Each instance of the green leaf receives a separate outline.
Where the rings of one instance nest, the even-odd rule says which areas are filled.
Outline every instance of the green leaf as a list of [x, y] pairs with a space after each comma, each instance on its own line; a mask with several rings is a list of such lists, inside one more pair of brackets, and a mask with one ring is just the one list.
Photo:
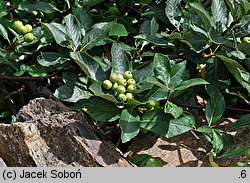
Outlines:
[[68, 45], [66, 37], [66, 31], [65, 27], [61, 24], [52, 22], [53, 23], [41, 23], [45, 30], [46, 30], [52, 35], [55, 40], [60, 46], [67, 47]]
[[154, 59], [154, 69], [155, 77], [163, 82], [165, 86], [169, 86], [168, 85], [170, 81], [170, 74], [171, 68], [170, 61], [168, 57], [164, 55], [156, 53]]
[[250, 126], [250, 114], [246, 114], [246, 115], [241, 116], [238, 120], [229, 126], [228, 131], [232, 131], [242, 127]]
[[214, 24], [207, 10], [198, 3], [190, 3], [191, 8], [201, 17], [203, 21], [203, 25], [204, 27], [207, 31], [212, 27], [214, 27]]
[[25, 11], [30, 12], [34, 10], [42, 11], [46, 13], [52, 13], [57, 11], [61, 11], [59, 10], [54, 6], [52, 4], [41, 1], [29, 1], [27, 2], [22, 2], [18, 7], [19, 10], [21, 10]]
[[135, 110], [131, 109], [124, 109], [122, 112], [121, 117], [119, 121], [119, 122], [121, 129], [121, 135], [122, 143], [128, 142], [129, 141], [133, 138], [136, 137], [140, 130], [140, 118], [138, 114], [137, 114]]
[[177, 86], [183, 81], [183, 77], [186, 71], [186, 61], [184, 61], [173, 65], [171, 69], [170, 77], [169, 88], [173, 89]]
[[168, 88], [168, 87], [159, 82], [155, 77], [148, 77], [146, 80], [146, 81], [155, 85], [161, 88], [166, 90], [167, 92]]
[[138, 154], [134, 156], [129, 158], [129, 161], [134, 164], [138, 167], [162, 167], [162, 165], [160, 161], [154, 158], [150, 155], [146, 154]]
[[128, 33], [124, 25], [119, 23], [116, 23], [111, 30], [109, 34], [111, 36], [116, 36], [120, 37], [124, 36], [128, 36]]
[[212, 143], [214, 151], [216, 154], [220, 153], [223, 148], [223, 140], [222, 136], [218, 131], [213, 129], [213, 139]]
[[212, 19], [213, 19], [215, 23], [218, 23], [219, 22], [222, 27], [226, 27], [227, 23], [227, 10], [226, 5], [224, 1], [225, 0], [215, 0], [217, 1], [212, 1], [211, 7], [212, 15]]
[[169, 20], [174, 26], [178, 28], [180, 25], [180, 21], [176, 19], [179, 15], [180, 16], [181, 13], [179, 9], [179, 4], [180, 0], [168, 0], [168, 2], [166, 4], [165, 12]]
[[239, 147], [235, 147], [228, 150], [222, 155], [218, 158], [229, 158], [233, 157], [238, 156], [238, 157], [244, 154], [248, 151], [248, 146], [237, 146]]
[[202, 134], [211, 135], [213, 133], [211, 128], [210, 127], [206, 125], [204, 125], [200, 126], [200, 127], [196, 129], [196, 131], [202, 133]]
[[149, 130], [153, 132], [164, 136], [168, 138], [181, 134], [182, 134], [190, 130], [195, 127], [195, 122], [194, 118], [191, 114], [187, 113], [183, 113], [179, 118], [174, 119], [172, 115], [164, 113], [162, 110], [155, 109], [155, 110], [148, 111], [141, 115], [141, 127]]
[[211, 58], [207, 60], [206, 65], [206, 79], [210, 84], [216, 88], [220, 89], [224, 89], [228, 87], [229, 83], [229, 74], [227, 69], [225, 65], [221, 60], [215, 58]]
[[131, 65], [125, 52], [123, 49], [122, 45], [119, 43], [113, 43], [111, 50], [112, 60], [112, 72], [123, 75], [125, 71], [127, 71], [131, 70]]
[[82, 0], [80, 1], [81, 5], [89, 7], [97, 5], [103, 2], [105, 0]]
[[6, 39], [10, 44], [10, 41], [8, 37], [8, 33], [4, 26], [1, 24], [0, 25], [0, 35], [2, 35], [4, 39]]
[[148, 100], [149, 101], [158, 101], [164, 99], [166, 99], [168, 95], [168, 91], [166, 89], [160, 88], [156, 86], [155, 86], [151, 89], [150, 90], [146, 96], [146, 97]]
[[114, 97], [114, 93], [104, 93], [103, 90], [102, 86], [102, 82], [94, 82], [94, 83], [90, 85], [89, 90], [93, 92], [95, 96], [97, 96], [101, 98], [105, 99], [114, 103], [118, 103], [117, 99]]
[[75, 6], [71, 9], [73, 9], [73, 13], [77, 18], [79, 21], [81, 25], [81, 29], [82, 27], [84, 31], [85, 31], [89, 30], [93, 24], [93, 21], [90, 13], [87, 8], [82, 6], [83, 7]]
[[87, 109], [87, 111], [86, 111], [90, 116], [92, 118], [97, 121], [106, 122], [111, 122], [115, 121], [120, 118], [121, 114], [121, 109], [117, 108], [114, 104], [114, 103], [98, 97], [94, 97], [87, 100], [83, 100], [79, 103], [83, 106], [82, 107]]
[[101, 67], [100, 66], [99, 62], [92, 57], [88, 54], [85, 52], [71, 52], [70, 55], [70, 57], [74, 59], [74, 60], [80, 67], [85, 73], [88, 77], [93, 79], [97, 81], [102, 81], [108, 78], [107, 73], [103, 71]]
[[9, 111], [5, 111], [1, 113], [0, 114], [0, 118], [5, 118], [9, 116], [10, 114], [10, 112]]
[[53, 66], [57, 64], [62, 64], [70, 60], [69, 59], [69, 58], [64, 57], [61, 53], [55, 52], [41, 52], [41, 56], [40, 54], [37, 58], [38, 63], [43, 66], [46, 67]]
[[198, 78], [193, 78], [195, 79], [192, 79], [181, 82], [182, 83], [178, 85], [174, 90], [179, 91], [184, 90], [190, 87], [200, 85], [204, 85], [209, 84], [208, 82], [202, 79]]
[[211, 87], [210, 89], [208, 86], [207, 90], [209, 97], [209, 99], [206, 105], [205, 110], [205, 115], [209, 126], [210, 126], [220, 118], [223, 114], [224, 113], [226, 104], [223, 96], [219, 91], [218, 89]]
[[89, 91], [85, 91], [82, 89], [74, 85], [76, 84], [73, 83], [67, 83], [63, 85], [56, 89], [54, 96], [63, 101], [68, 102], [75, 103], [79, 101], [79, 100], [86, 99], [90, 98], [92, 96], [90, 92]]
[[87, 31], [82, 43], [82, 50], [88, 50], [98, 45], [98, 43], [108, 38], [110, 30], [111, 30], [115, 23], [116, 22], [102, 22], [100, 23], [94, 24], [90, 30], [88, 31]]
[[224, 63], [233, 76], [235, 77], [240, 84], [250, 92], [250, 83], [244, 81], [241, 75], [240, 70], [245, 71], [245, 69], [236, 61], [230, 58], [228, 58], [222, 55], [217, 55], [217, 57], [221, 59]]
[[170, 114], [174, 116], [174, 118], [177, 118], [181, 116], [183, 112], [183, 109], [180, 107], [179, 107], [171, 102], [167, 101], [164, 107], [164, 112]]
[[65, 26], [67, 34], [67, 37], [65, 38], [69, 37], [70, 39], [71, 45], [72, 43], [75, 48], [76, 49], [77, 49], [81, 43], [81, 37], [82, 39], [81, 32], [81, 27], [80, 23], [76, 17], [77, 16], [75, 16], [71, 14], [70, 14], [65, 17], [64, 18]]

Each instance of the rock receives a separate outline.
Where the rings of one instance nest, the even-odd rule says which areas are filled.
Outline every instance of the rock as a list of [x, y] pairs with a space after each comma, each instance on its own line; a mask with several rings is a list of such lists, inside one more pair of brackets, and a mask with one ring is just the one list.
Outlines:
[[200, 144], [200, 143], [191, 133], [187, 133], [168, 139], [152, 133], [146, 134], [141, 134], [134, 140], [125, 156], [129, 157], [133, 156], [137, 154], [148, 154], [155, 158], [160, 160], [163, 166], [168, 167], [205, 167], [210, 166], [207, 154], [208, 154], [207, 150], [209, 145], [208, 142], [205, 147], [204, 144]]
[[5, 163], [1, 157], [0, 158], [0, 167], [7, 167]]
[[73, 166], [98, 167], [100, 166], [127, 167], [131, 166], [116, 150], [114, 145], [110, 142], [105, 140], [100, 140], [98, 133], [95, 128], [90, 125], [90, 121], [83, 113], [77, 112], [59, 102], [50, 99], [38, 98], [37, 99], [31, 100], [28, 105], [23, 107], [17, 114], [17, 121], [14, 125], [0, 124], [0, 147], [0, 155], [8, 166]]

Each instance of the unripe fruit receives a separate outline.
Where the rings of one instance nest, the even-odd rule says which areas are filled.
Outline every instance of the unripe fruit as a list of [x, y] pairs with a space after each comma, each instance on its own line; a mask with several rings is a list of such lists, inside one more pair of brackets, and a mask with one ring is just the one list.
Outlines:
[[109, 6], [108, 12], [113, 15], [117, 15], [120, 14], [120, 13], [119, 9], [115, 6], [111, 6], [110, 8]]
[[132, 79], [128, 79], [127, 82], [128, 85], [135, 85], [136, 83], [136, 81], [135, 80], [131, 78]]
[[27, 42], [32, 42], [34, 39], [35, 38], [33, 34], [32, 33], [28, 33], [24, 35], [24, 40]]
[[118, 96], [118, 100], [122, 102], [124, 102], [128, 99], [127, 98], [125, 94], [119, 94]]
[[133, 99], [133, 94], [132, 93], [128, 93], [126, 94], [127, 100], [129, 100]]
[[26, 32], [28, 32], [28, 33], [32, 31], [33, 29], [31, 25], [30, 24], [26, 24], [26, 26], [25, 24]]
[[13, 26], [16, 31], [20, 29], [19, 28], [24, 26], [22, 22], [20, 21], [15, 21], [13, 24]]
[[116, 90], [118, 94], [124, 94], [126, 92], [126, 88], [124, 86], [120, 85], [116, 88], [118, 89]]
[[250, 37], [245, 37], [241, 40], [245, 43], [250, 43]]
[[106, 89], [111, 89], [112, 87], [112, 82], [109, 80], [104, 80], [103, 83], [103, 87]]
[[109, 78], [111, 82], [117, 82], [118, 80], [118, 74], [114, 73], [111, 73]]
[[121, 80], [118, 80], [118, 84], [121, 85], [126, 86], [127, 84], [127, 80], [125, 79]]
[[132, 73], [129, 71], [125, 71], [123, 75], [124, 78], [129, 79], [133, 77]]
[[113, 82], [112, 90], [116, 90], [118, 86], [118, 83], [116, 81], [114, 84]]
[[250, 150], [248, 150], [246, 154], [246, 155], [249, 161], [250, 159]]
[[33, 11], [30, 13], [34, 16], [37, 16], [38, 14], [38, 12], [37, 11]]
[[118, 80], [117, 81], [125, 79], [124, 78], [122, 75], [118, 74], [117, 78], [118, 76]]
[[134, 85], [130, 85], [127, 87], [127, 91], [130, 93], [132, 93], [136, 91], [136, 86]]
[[21, 26], [23, 27], [20, 27], [16, 30], [18, 33], [23, 35], [27, 33], [27, 31], [25, 27], [26, 26]]

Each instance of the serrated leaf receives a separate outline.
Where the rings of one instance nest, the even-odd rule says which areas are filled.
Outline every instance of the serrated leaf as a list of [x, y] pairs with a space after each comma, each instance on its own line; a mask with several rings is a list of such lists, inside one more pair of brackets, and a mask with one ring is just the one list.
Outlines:
[[242, 127], [250, 126], [250, 114], [246, 114], [246, 115], [241, 116], [238, 120], [229, 126], [228, 131], [232, 131]]
[[183, 109], [180, 107], [179, 107], [171, 102], [168, 101], [168, 103], [167, 101], [164, 107], [164, 112], [170, 114], [174, 116], [174, 118], [177, 118], [181, 116], [183, 112]]
[[121, 44], [119, 43], [113, 43], [111, 50], [112, 60], [112, 72], [123, 75], [125, 71], [127, 71], [131, 70], [131, 65], [125, 52]]
[[139, 133], [140, 129], [140, 118], [138, 114], [132, 109], [124, 109], [122, 112], [121, 117], [119, 121], [119, 122], [121, 129], [121, 135], [122, 143], [128, 142], [129, 141], [133, 138]]
[[209, 126], [210, 126], [220, 118], [223, 114], [225, 110], [225, 106], [226, 106], [225, 100], [223, 96], [219, 91], [218, 89], [214, 88], [211, 87], [210, 89], [208, 86], [207, 90], [209, 97], [209, 99], [206, 105], [205, 110], [205, 115]]
[[87, 100], [83, 100], [79, 102], [81, 103], [77, 105], [79, 105], [81, 104], [83, 108], [84, 108], [88, 109], [86, 111], [90, 116], [92, 118], [97, 121], [106, 122], [111, 122], [115, 121], [120, 118], [121, 114], [121, 109], [117, 108], [114, 104], [114, 103], [98, 97], [94, 97]]
[[195, 79], [192, 79], [181, 82], [181, 84], [177, 86], [174, 90], [179, 91], [184, 90], [190, 87], [200, 85], [204, 85], [209, 84], [208, 82], [202, 79], [198, 78], [193, 78]]
[[149, 130], [153, 132], [164, 136], [168, 138], [181, 134], [182, 134], [190, 130], [194, 127], [195, 127], [195, 122], [194, 118], [191, 114], [187, 113], [183, 113], [179, 118], [174, 119], [172, 115], [164, 113], [162, 110], [158, 110], [156, 109], [143, 113], [141, 116], [141, 127]]

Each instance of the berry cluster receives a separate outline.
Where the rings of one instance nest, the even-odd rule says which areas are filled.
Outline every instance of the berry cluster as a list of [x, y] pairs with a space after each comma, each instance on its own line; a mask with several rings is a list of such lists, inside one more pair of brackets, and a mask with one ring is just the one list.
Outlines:
[[118, 100], [122, 102], [125, 102], [129, 100], [133, 99], [133, 94], [136, 90], [136, 82], [133, 78], [133, 76], [131, 72], [129, 71], [125, 71], [123, 75], [115, 73], [111, 73], [109, 79], [110, 80], [104, 80], [103, 83], [103, 88], [107, 89], [108, 90], [114, 90]]
[[22, 22], [18, 20], [19, 21], [15, 21], [13, 24], [13, 26], [16, 32], [22, 35], [24, 35], [24, 40], [27, 42], [32, 42], [34, 40], [34, 36], [31, 32], [33, 29], [31, 25], [29, 24], [23, 25], [23, 23]]

